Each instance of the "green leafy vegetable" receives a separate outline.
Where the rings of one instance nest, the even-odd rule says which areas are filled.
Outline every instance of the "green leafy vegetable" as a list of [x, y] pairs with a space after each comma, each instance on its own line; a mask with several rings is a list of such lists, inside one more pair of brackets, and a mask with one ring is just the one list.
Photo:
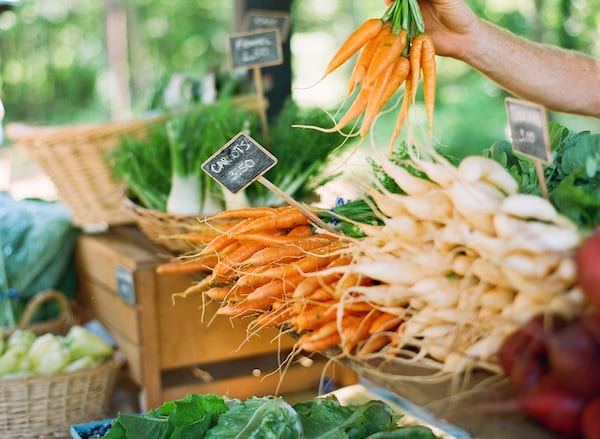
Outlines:
[[168, 210], [169, 196], [184, 198], [179, 205], [194, 202], [185, 195], [180, 196], [171, 194], [175, 177], [188, 178], [194, 186], [193, 190], [199, 195], [199, 206], [205, 199], [216, 197], [220, 202], [223, 198], [220, 186], [201, 169], [201, 164], [240, 131], [248, 131], [253, 136], [260, 128], [260, 119], [256, 113], [239, 105], [235, 105], [232, 100], [223, 98], [212, 104], [195, 105], [168, 116], [166, 122], [152, 125], [145, 138], [128, 136], [121, 138], [118, 145], [106, 155], [107, 164], [117, 178], [126, 184], [132, 198], [145, 207], [164, 212]]
[[267, 439], [271, 438], [292, 439], [304, 437], [302, 425], [297, 414], [291, 406], [280, 397], [254, 397], [243, 401], [239, 401], [232, 405], [229, 411], [221, 415], [216, 426], [207, 432], [206, 439]]
[[392, 438], [437, 439], [431, 430], [424, 426], [398, 426], [401, 415], [394, 414], [390, 406], [382, 401], [373, 400], [360, 404], [343, 405], [334, 397], [321, 397], [291, 405], [280, 397], [270, 396], [254, 397], [243, 400], [222, 398], [213, 394], [203, 395], [191, 394], [180, 400], [166, 402], [160, 407], [139, 416], [120, 413], [103, 439], [293, 439], [365, 439]]
[[[575, 132], [555, 122], [549, 122], [549, 130], [553, 160], [544, 170], [544, 174], [548, 190], [549, 198], [558, 211], [572, 220], [582, 229], [591, 229], [600, 224], [600, 134], [592, 134], [588, 131]], [[521, 192], [541, 195], [541, 190], [534, 163], [530, 159], [513, 153], [509, 141], [502, 141], [494, 144], [482, 153], [505, 166], [517, 181]]]
[[166, 402], [158, 408], [150, 411], [141, 416], [126, 414], [119, 414], [116, 420], [112, 423], [111, 428], [104, 438], [109, 439], [180, 439], [189, 438], [200, 439], [205, 437], [207, 431], [215, 426], [219, 415], [227, 411], [228, 407], [224, 399], [214, 394], [190, 394], [179, 400]]
[[307, 402], [294, 404], [294, 409], [298, 412], [304, 427], [305, 437], [316, 439], [341, 439], [345, 438], [352, 439], [366, 438], [377, 432], [389, 432], [397, 429], [397, 421], [399, 416], [394, 415], [390, 407], [383, 402], [374, 400], [358, 405], [351, 405], [343, 406], [336, 398], [318, 398]]

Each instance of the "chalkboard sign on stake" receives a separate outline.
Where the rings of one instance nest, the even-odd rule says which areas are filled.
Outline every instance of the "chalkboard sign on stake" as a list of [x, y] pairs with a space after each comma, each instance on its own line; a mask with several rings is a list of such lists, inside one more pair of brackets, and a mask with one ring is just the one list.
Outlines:
[[245, 188], [259, 177], [270, 169], [277, 163], [277, 159], [264, 148], [260, 144], [247, 134], [240, 132], [221, 148], [217, 151], [202, 164], [202, 169], [231, 192], [236, 193]]
[[505, 102], [508, 119], [511, 138], [514, 151], [530, 158], [534, 161], [543, 196], [548, 199], [547, 186], [542, 166], [542, 163], [548, 164], [552, 162], [552, 157], [549, 138], [546, 110], [543, 106], [529, 102], [512, 98], [506, 98]]
[[254, 9], [249, 9], [245, 15], [243, 27], [246, 31], [252, 31], [262, 29], [278, 28], [282, 42], [286, 41], [289, 35], [290, 27], [290, 17], [289, 13], [281, 11]]
[[327, 230], [332, 231], [331, 227], [325, 223], [309, 209], [286, 194], [262, 176], [277, 163], [277, 159], [255, 140], [247, 134], [240, 132], [202, 164], [202, 169], [232, 193], [236, 193], [245, 188], [253, 182], [257, 180], [267, 188], [304, 213], [314, 223]]
[[278, 29], [268, 29], [234, 34], [229, 36], [228, 49], [228, 56], [229, 64], [232, 70], [246, 68], [248, 69], [283, 64], [283, 59], [280, 34]]

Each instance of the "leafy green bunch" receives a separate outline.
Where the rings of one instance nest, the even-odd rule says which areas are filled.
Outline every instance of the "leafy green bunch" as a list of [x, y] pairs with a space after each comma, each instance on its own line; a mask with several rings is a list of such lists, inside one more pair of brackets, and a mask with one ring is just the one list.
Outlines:
[[382, 401], [373, 400], [358, 404], [342, 405], [335, 397], [320, 397], [291, 405], [279, 396], [252, 397], [245, 400], [223, 398], [213, 394], [190, 394], [179, 400], [166, 402], [160, 407], [141, 415], [119, 414], [104, 439], [180, 439], [192, 437], [198, 439], [257, 438], [288, 439], [381, 439], [392, 438], [437, 439], [432, 430], [424, 426], [398, 426], [399, 415], [394, 413], [389, 405]]

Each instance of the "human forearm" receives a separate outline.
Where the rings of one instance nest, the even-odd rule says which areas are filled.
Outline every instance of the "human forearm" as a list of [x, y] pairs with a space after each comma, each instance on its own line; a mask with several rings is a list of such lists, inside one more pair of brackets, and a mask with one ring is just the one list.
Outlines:
[[576, 52], [539, 44], [526, 40], [483, 20], [479, 20], [476, 26], [472, 26], [468, 35], [463, 35], [465, 47], [458, 57], [518, 97], [536, 102], [554, 111], [567, 112], [582, 115], [600, 117], [600, 61]]

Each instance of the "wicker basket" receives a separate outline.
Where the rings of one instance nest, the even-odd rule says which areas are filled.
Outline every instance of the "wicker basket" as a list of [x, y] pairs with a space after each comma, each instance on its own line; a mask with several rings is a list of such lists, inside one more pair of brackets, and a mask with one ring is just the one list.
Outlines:
[[106, 417], [111, 394], [113, 389], [117, 371], [124, 363], [124, 356], [117, 351], [111, 360], [91, 368], [70, 372], [8, 380], [0, 380], [0, 438], [35, 438], [68, 437], [70, 425], [85, 422]]
[[[55, 290], [47, 290], [36, 294], [27, 304], [16, 328], [6, 328], [2, 330], [5, 337], [11, 334], [16, 329], [30, 329], [37, 335], [48, 333], [64, 335], [75, 322], [75, 318], [71, 304], [62, 292]], [[40, 322], [32, 323], [32, 319], [38, 309], [44, 304], [55, 300], [60, 305], [60, 312], [58, 316], [52, 319]]]
[[124, 202], [126, 207], [130, 212], [136, 224], [143, 233], [154, 243], [166, 249], [171, 253], [182, 254], [198, 250], [198, 244], [194, 244], [178, 236], [187, 233], [194, 232], [199, 232], [206, 236], [216, 236], [233, 224], [234, 220], [207, 221], [205, 217], [199, 216], [186, 216], [171, 214], [142, 207], [127, 198]]
[[26, 151], [55, 184], [59, 197], [71, 209], [74, 225], [92, 229], [103, 226], [133, 223], [130, 212], [123, 208], [122, 198], [124, 194], [121, 185], [114, 179], [110, 169], [106, 166], [105, 155], [117, 145], [120, 137], [128, 134], [143, 135], [150, 124], [164, 119], [165, 116], [155, 116], [128, 121], [113, 121], [104, 123], [57, 126], [34, 126], [22, 124], [8, 124], [6, 128], [7, 137]]

